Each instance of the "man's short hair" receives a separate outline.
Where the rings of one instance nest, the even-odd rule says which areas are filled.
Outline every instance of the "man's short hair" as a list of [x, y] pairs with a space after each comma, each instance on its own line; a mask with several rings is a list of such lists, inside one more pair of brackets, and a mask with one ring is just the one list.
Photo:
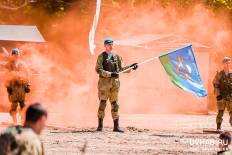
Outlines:
[[39, 103], [34, 103], [32, 104], [28, 107], [28, 108], [26, 112], [26, 120], [24, 121], [28, 122], [35, 123], [43, 116], [46, 116], [47, 118], [47, 110]]
[[223, 63], [227, 63], [227, 62], [231, 61], [231, 58], [227, 56], [225, 57], [224, 57], [222, 61]]
[[228, 144], [226, 146], [230, 145], [231, 143], [231, 136], [230, 132], [223, 132], [219, 135], [219, 139], [223, 141], [223, 144]]

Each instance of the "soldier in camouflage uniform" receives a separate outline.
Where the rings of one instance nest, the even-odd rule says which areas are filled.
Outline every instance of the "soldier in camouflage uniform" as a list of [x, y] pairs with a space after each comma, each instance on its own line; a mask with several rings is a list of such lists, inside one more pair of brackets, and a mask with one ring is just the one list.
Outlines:
[[40, 134], [45, 126], [47, 118], [47, 111], [40, 103], [36, 103], [29, 106], [26, 112], [26, 118], [24, 126], [13, 126], [6, 129], [0, 136], [0, 154], [3, 155], [7, 155], [11, 154], [16, 155], [44, 155], [44, 152], [43, 145], [39, 137]]
[[14, 123], [16, 124], [17, 122], [16, 116], [18, 104], [19, 104], [20, 108], [21, 123], [22, 121], [23, 123], [24, 116], [23, 118], [24, 113], [25, 101], [25, 95], [30, 92], [30, 88], [28, 80], [28, 69], [26, 65], [23, 61], [19, 60], [19, 56], [20, 52], [18, 48], [14, 48], [16, 49], [13, 49], [10, 57], [8, 62], [2, 63], [1, 66], [5, 66], [4, 67], [7, 71], [7, 79], [6, 84], [5, 84], [7, 89], [9, 101], [11, 102], [10, 116], [11, 114]]
[[220, 130], [221, 128], [221, 124], [223, 120], [222, 118], [224, 114], [225, 109], [226, 107], [228, 111], [230, 116], [230, 123], [232, 126], [232, 75], [231, 64], [231, 60], [229, 57], [225, 57], [223, 60], [223, 70], [222, 70], [218, 72], [217, 73], [213, 81], [213, 84], [215, 89], [215, 93], [217, 101], [217, 105], [218, 111], [216, 119], [217, 126], [217, 130]]
[[[119, 118], [118, 111], [119, 109], [118, 96], [120, 85], [119, 76], [119, 72], [127, 69], [131, 68], [135, 71], [138, 67], [137, 63], [135, 63], [129, 66], [125, 67], [123, 65], [122, 59], [119, 55], [112, 53], [113, 45], [113, 40], [109, 39], [104, 40], [105, 52], [101, 53], [98, 57], [96, 67], [96, 71], [99, 75], [98, 90], [98, 94], [100, 102], [100, 103], [98, 111], [98, 126], [97, 131], [102, 131], [103, 127], [103, 121], [105, 114], [105, 109], [108, 98], [111, 104], [111, 111], [112, 117], [114, 121], [114, 127], [113, 131], [116, 132], [123, 132], [119, 127]], [[130, 72], [130, 70], [127, 71]]]

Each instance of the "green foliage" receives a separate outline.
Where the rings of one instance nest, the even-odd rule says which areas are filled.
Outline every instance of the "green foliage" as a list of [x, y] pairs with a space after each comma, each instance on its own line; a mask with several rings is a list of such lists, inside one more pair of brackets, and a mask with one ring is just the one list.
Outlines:
[[52, 0], [39, 0], [36, 5], [37, 6], [43, 9], [52, 14], [56, 14], [54, 15], [60, 16], [64, 13], [65, 9], [66, 5], [65, 7], [65, 3], [64, 1]]
[[[2, 11], [3, 12], [9, 12], [8, 17], [0, 16], [0, 24], [9, 23], [11, 21], [16, 20], [20, 13], [20, 15], [25, 15], [27, 19], [28, 18], [32, 18], [36, 20], [41, 17], [45, 14], [48, 16], [57, 18], [61, 18], [65, 16], [65, 12], [69, 10], [70, 8], [75, 7], [76, 10], [79, 10], [80, 15], [84, 15], [91, 11], [94, 6], [97, 0], [0, 0], [0, 15]], [[124, 4], [129, 7], [133, 6], [134, 7], [141, 5], [145, 3], [152, 5], [154, 5], [158, 2], [164, 7], [168, 6], [169, 5], [174, 4], [180, 7], [190, 7], [197, 3], [203, 3], [210, 8], [216, 12], [219, 10], [223, 10], [229, 12], [232, 18], [232, 0], [130, 0], [126, 1], [122, 0], [102, 0], [102, 4], [108, 3], [111, 5], [120, 5]], [[22, 8], [16, 9], [17, 10], [12, 10], [1, 7], [1, 4], [4, 4], [9, 3], [9, 6], [12, 7], [18, 6], [19, 4], [24, 4], [25, 1], [26, 1], [30, 2], [26, 5], [22, 5]], [[132, 4], [134, 5], [129, 5]], [[53, 18], [48, 18], [51, 19]]]
[[232, 0], [207, 0], [206, 3], [211, 6], [215, 9], [223, 8], [224, 9], [232, 10]]
[[224, 10], [229, 12], [232, 18], [232, 0], [206, 0], [206, 4], [216, 11], [219, 10]]
[[174, 0], [176, 1], [170, 0], [159, 0], [159, 1], [163, 6], [167, 6], [174, 3], [178, 5], [179, 6], [183, 7], [190, 6], [193, 4], [193, 0]]
[[63, 16], [66, 10], [66, 6], [67, 7], [64, 1], [58, 0], [38, 0], [36, 1], [28, 4], [27, 7], [23, 8], [24, 12], [24, 14], [40, 14], [38, 13], [42, 11], [44, 12], [48, 14], [48, 15], [60, 17]]

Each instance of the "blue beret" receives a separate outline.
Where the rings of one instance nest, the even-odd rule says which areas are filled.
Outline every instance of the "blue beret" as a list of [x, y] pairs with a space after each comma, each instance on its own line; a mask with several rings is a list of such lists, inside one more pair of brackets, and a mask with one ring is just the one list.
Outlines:
[[113, 41], [112, 39], [105, 39], [104, 41], [104, 45], [110, 44], [114, 42]]
[[20, 51], [19, 48], [14, 48], [12, 51], [12, 55], [19, 55]]

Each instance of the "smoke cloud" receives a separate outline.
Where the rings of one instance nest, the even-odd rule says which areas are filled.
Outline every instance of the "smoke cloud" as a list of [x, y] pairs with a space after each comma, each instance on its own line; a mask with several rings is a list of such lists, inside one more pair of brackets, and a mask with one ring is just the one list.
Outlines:
[[[125, 64], [130, 64], [135, 62], [139, 62], [147, 58], [173, 50], [188, 43], [192, 43], [197, 56], [198, 66], [203, 78], [203, 81], [209, 93], [208, 101], [212, 107], [213, 101], [211, 82], [215, 72], [218, 68], [222, 57], [226, 54], [231, 55], [231, 24], [225, 12], [217, 16], [204, 6], [199, 4], [187, 9], [180, 8], [174, 5], [165, 7], [165, 8], [158, 4], [151, 6], [142, 4], [138, 7], [131, 8], [125, 5], [116, 8], [103, 4], [96, 36], [96, 42], [97, 46], [95, 56], [91, 56], [88, 47], [88, 35], [94, 14], [94, 2], [89, 8], [89, 13], [85, 15], [81, 15], [79, 9], [74, 8], [67, 12], [64, 18], [51, 20], [47, 26], [42, 28], [42, 32], [48, 42], [44, 44], [25, 43], [27, 44], [18, 44], [23, 51], [22, 59], [28, 64], [31, 72], [30, 80], [32, 88], [32, 92], [28, 96], [27, 104], [37, 101], [45, 104], [48, 108], [50, 112], [50, 123], [59, 124], [70, 126], [90, 126], [95, 125], [98, 107], [99, 103], [97, 93], [97, 82], [98, 76], [95, 71], [95, 66], [97, 55], [104, 50], [103, 43], [104, 38], [110, 37], [117, 41], [125, 39], [133, 42], [133, 38], [141, 39], [144, 35], [156, 36], [158, 38], [138, 45], [142, 47], [131, 46], [134, 44], [124, 46], [116, 45], [115, 52], [122, 56]], [[200, 99], [177, 88], [171, 83], [158, 60], [140, 67], [136, 72], [128, 74], [122, 75], [121, 79], [120, 104], [120, 113], [203, 113], [207, 112], [207, 99]], [[110, 119], [110, 104], [107, 105], [106, 119]], [[1, 94], [6, 102], [7, 94], [1, 90]], [[48, 15], [44, 14], [44, 19], [48, 19]], [[25, 23], [34, 23], [31, 21], [25, 20]], [[207, 48], [199, 47], [203, 45], [207, 46]], [[23, 20], [23, 16], [18, 18]], [[205, 63], [209, 60], [209, 65]]]

